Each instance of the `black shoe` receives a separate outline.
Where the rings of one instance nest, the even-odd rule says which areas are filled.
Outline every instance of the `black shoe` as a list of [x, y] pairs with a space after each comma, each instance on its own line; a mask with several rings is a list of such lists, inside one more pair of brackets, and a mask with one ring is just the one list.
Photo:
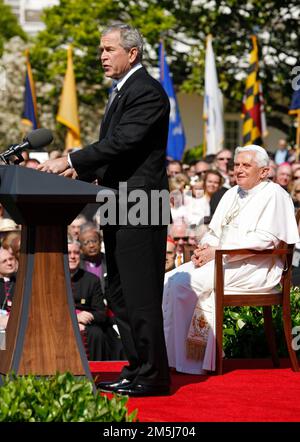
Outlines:
[[131, 397], [155, 396], [160, 396], [169, 395], [170, 393], [170, 387], [168, 386], [159, 386], [142, 384], [138, 384], [132, 383], [133, 384], [127, 386], [121, 387], [113, 392], [123, 395], [127, 395]]
[[127, 386], [131, 385], [132, 381], [125, 378], [122, 379], [117, 381], [111, 382], [100, 382], [96, 384], [96, 387], [102, 391], [107, 392], [114, 392], [119, 389], [122, 388], [129, 387]]

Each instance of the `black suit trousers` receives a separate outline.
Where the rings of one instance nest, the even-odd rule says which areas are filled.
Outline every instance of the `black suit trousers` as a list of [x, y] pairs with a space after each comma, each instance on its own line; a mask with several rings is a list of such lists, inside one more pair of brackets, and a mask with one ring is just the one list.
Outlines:
[[125, 367], [120, 376], [150, 385], [168, 385], [170, 381], [163, 327], [162, 306], [162, 299], [164, 275], [167, 227], [159, 227], [137, 228], [103, 227], [104, 239], [107, 262], [108, 278], [108, 299], [110, 307], [115, 315], [125, 351], [130, 365]]

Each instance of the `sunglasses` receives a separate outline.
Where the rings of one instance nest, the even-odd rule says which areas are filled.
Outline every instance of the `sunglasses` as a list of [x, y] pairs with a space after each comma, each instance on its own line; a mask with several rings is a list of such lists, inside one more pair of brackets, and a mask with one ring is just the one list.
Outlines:
[[300, 193], [300, 188], [299, 190], [295, 190], [296, 195], [297, 194]]
[[188, 236], [183, 236], [185, 237], [173, 237], [173, 240], [176, 241], [183, 240], [184, 241], [188, 241], [189, 236], [188, 238]]
[[295, 176], [291, 179], [295, 180], [300, 179], [300, 176]]
[[218, 157], [217, 160], [223, 161], [227, 160], [225, 161], [228, 161], [232, 158], [228, 158], [224, 157], [226, 158], [222, 157]]

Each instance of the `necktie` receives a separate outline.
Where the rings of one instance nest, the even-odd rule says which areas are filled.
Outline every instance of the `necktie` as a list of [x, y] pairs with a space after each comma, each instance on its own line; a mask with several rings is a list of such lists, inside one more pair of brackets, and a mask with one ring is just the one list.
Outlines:
[[118, 89], [116, 83], [113, 87], [112, 91], [109, 97], [108, 103], [107, 103], [103, 119], [105, 119], [108, 113], [109, 109], [111, 105], [114, 100], [114, 99], [118, 93]]
[[181, 265], [182, 263], [182, 258], [180, 253], [177, 257], [177, 267]]

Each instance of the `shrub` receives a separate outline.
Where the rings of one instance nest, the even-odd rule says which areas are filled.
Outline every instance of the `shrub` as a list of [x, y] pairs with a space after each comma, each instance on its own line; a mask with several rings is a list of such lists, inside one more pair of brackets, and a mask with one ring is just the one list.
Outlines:
[[[223, 347], [226, 357], [237, 358], [269, 357], [269, 352], [264, 332], [262, 307], [239, 307], [231, 308], [228, 307], [224, 309]], [[287, 352], [282, 323], [282, 310], [281, 306], [276, 306], [271, 310], [274, 324], [279, 357], [287, 357]], [[300, 289], [294, 286], [291, 291], [291, 304], [292, 326], [300, 326]]]
[[55, 376], [38, 378], [33, 375], [25, 376], [7, 375], [2, 378], [3, 384], [0, 388], [0, 422], [131, 422], [136, 419], [137, 409], [129, 415], [126, 406], [128, 399], [127, 397], [115, 396], [111, 399], [99, 394], [94, 395], [92, 382], [85, 378], [77, 378], [68, 372], [63, 374], [57, 373]]

